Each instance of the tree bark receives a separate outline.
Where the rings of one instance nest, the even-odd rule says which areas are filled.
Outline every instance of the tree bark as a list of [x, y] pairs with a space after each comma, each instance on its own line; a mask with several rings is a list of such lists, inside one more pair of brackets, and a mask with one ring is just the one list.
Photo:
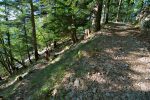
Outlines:
[[38, 51], [37, 44], [36, 32], [35, 25], [34, 12], [33, 4], [32, 0], [30, 0], [31, 12], [31, 16], [32, 30], [33, 43], [34, 53], [35, 59], [36, 61], [40, 58], [39, 57]]
[[30, 63], [32, 63], [30, 56], [30, 53], [28, 44], [28, 40], [27, 35], [28, 37], [26, 30], [26, 28], [25, 23], [26, 25], [25, 20], [24, 18], [24, 33], [25, 37], [26, 47], [28, 58]]
[[5, 68], [7, 72], [11, 75], [13, 74], [10, 68], [7, 64], [2, 54], [0, 56], [0, 61], [1, 65]]
[[71, 31], [71, 38], [74, 44], [75, 43], [79, 40], [78, 39], [76, 35], [76, 28], [73, 28]]
[[57, 41], [55, 40], [53, 41], [54, 45], [54, 50], [57, 46]]
[[[6, 57], [8, 62], [7, 63], [10, 68], [11, 70], [12, 68], [12, 74], [14, 70], [15, 70], [13, 58], [12, 50], [10, 49], [12, 49], [11, 46], [11, 42], [9, 30], [8, 28], [6, 32], [7, 40], [7, 44], [8, 48], [3, 48], [7, 51], [6, 52], [7, 56]], [[5, 1], [5, 12], [6, 18], [5, 16], [5, 21], [8, 22], [8, 17], [9, 11], [8, 10], [10, 9], [7, 8], [6, 3], [8, 1]], [[3, 41], [3, 46], [4, 44], [4, 39]], [[7, 49], [8, 50], [6, 50], [6, 49]]]
[[107, 3], [107, 8], [106, 19], [105, 24], [107, 24], [109, 20], [109, 10], [110, 4], [110, 0], [108, 0]]
[[95, 17], [95, 32], [100, 31], [101, 27], [100, 21], [101, 21], [102, 8], [103, 4], [103, 0], [97, 0], [96, 3]]
[[122, 0], [120, 0], [119, 3], [117, 14], [116, 18], [116, 22], [120, 21], [119, 20], [119, 17], [121, 8]]

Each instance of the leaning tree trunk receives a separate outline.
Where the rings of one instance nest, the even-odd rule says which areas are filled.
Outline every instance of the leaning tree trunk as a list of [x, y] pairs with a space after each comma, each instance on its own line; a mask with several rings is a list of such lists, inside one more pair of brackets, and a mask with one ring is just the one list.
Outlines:
[[6, 69], [9, 73], [11, 76], [13, 74], [14, 70], [13, 71], [14, 67], [13, 69], [11, 65], [10, 57], [9, 53], [5, 45], [3, 37], [1, 35], [0, 42], [2, 45], [2, 50], [4, 51], [0, 52], [1, 56], [1, 58], [2, 58], [0, 62], [1, 62], [1, 63]]
[[107, 24], [109, 20], [109, 10], [110, 4], [110, 0], [108, 0], [107, 3], [107, 8], [106, 19], [105, 24]]
[[119, 20], [119, 17], [121, 8], [122, 0], [120, 0], [119, 3], [117, 14], [116, 18], [116, 22], [120, 21]]
[[36, 32], [35, 25], [34, 12], [33, 4], [32, 0], [30, 0], [31, 12], [31, 16], [32, 30], [33, 43], [34, 53], [35, 59], [36, 61], [40, 58], [39, 57], [38, 51], [37, 44]]
[[103, 0], [97, 0], [96, 3], [95, 16], [95, 21], [94, 19], [95, 27], [95, 32], [99, 31], [101, 28], [100, 22], [101, 20], [102, 8], [103, 4]]
[[[7, 56], [8, 57], [6, 57], [8, 62], [7, 63], [10, 68], [11, 70], [12, 68], [12, 74], [14, 72], [15, 68], [13, 58], [12, 50], [11, 46], [11, 42], [9, 30], [8, 28], [6, 32], [7, 40], [7, 44], [8, 48], [5, 48]], [[8, 20], [9, 8], [7, 8], [6, 1], [5, 2], [5, 20], [6, 22], [10, 21]], [[4, 40], [2, 41], [4, 42]], [[6, 44], [4, 44], [4, 45], [5, 45]], [[6, 49], [7, 49], [7, 50], [6, 51]]]
[[9, 66], [7, 61], [8, 61], [5, 54], [0, 53], [0, 61], [1, 65], [5, 68], [7, 72], [11, 75], [13, 74], [11, 69], [10, 66]]

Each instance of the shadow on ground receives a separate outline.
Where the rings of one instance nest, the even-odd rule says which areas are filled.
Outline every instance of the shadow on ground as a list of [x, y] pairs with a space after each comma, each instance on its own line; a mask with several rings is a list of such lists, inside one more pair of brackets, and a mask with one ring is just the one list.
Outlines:
[[[107, 29], [102, 33], [97, 33], [95, 37], [86, 43], [80, 44], [75, 46], [71, 49], [67, 51], [61, 56], [58, 59], [54, 64], [51, 64], [43, 69], [39, 69], [35, 70], [26, 77], [20, 82], [18, 82], [11, 86], [3, 90], [1, 93], [3, 95], [7, 98], [12, 100], [16, 100], [16, 98], [20, 98], [24, 100], [33, 100], [31, 99], [38, 100], [52, 100], [50, 99], [59, 100], [117, 100], [150, 100], [150, 94], [149, 90], [144, 91], [139, 88], [134, 86], [135, 79], [131, 78], [132, 75], [139, 76], [143, 73], [141, 73], [136, 71], [131, 68], [133, 66], [127, 61], [131, 60], [128, 56], [134, 52], [136, 57], [140, 55], [135, 53], [141, 52], [141, 48], [145, 48], [144, 44], [143, 44], [132, 37], [132, 29], [127, 27], [123, 24], [113, 24]], [[140, 56], [144, 57], [145, 55], [141, 53]], [[8, 97], [8, 91], [10, 95]]]

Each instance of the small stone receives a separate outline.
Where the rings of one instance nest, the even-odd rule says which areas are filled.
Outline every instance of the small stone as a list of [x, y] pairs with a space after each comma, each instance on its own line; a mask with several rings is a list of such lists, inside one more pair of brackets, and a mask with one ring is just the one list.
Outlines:
[[145, 80], [150, 80], [150, 77], [146, 77]]
[[80, 82], [78, 78], [76, 78], [76, 80], [74, 82], [74, 86], [78, 88], [80, 84], [79, 85]]
[[16, 99], [14, 100], [22, 100], [24, 99], [20, 97], [16, 97]]
[[110, 93], [109, 94], [107, 91], [106, 96], [111, 96]]
[[52, 96], [55, 96], [57, 92], [57, 89], [54, 89], [52, 92]]
[[95, 88], [93, 88], [93, 93], [96, 93], [97, 89]]
[[125, 67], [129, 67], [129, 65], [127, 64], [125, 64]]

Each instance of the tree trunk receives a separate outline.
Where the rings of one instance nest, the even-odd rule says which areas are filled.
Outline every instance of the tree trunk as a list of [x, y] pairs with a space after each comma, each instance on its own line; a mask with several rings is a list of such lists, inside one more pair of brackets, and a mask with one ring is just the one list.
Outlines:
[[24, 18], [24, 33], [25, 37], [26, 47], [28, 58], [30, 63], [32, 63], [30, 56], [30, 53], [28, 43], [28, 36], [26, 30], [26, 28], [25, 23], [26, 25], [25, 20]]
[[76, 28], [73, 28], [71, 31], [71, 38], [74, 44], [75, 43], [78, 41], [76, 34]]
[[6, 46], [5, 46], [3, 38], [0, 38], [0, 42], [2, 45], [3, 52], [0, 52], [1, 56], [1, 62], [0, 60], [1, 63], [7, 70], [10, 74], [11, 76], [13, 73], [13, 72], [12, 68], [10, 64], [10, 58], [7, 51]]
[[53, 41], [54, 45], [54, 50], [57, 46], [57, 41], [55, 40]]
[[12, 50], [10, 49], [12, 49], [11, 46], [10, 35], [8, 31], [6, 34], [7, 35], [8, 47], [8, 52], [10, 59], [9, 58], [9, 63], [10, 65], [8, 66], [12, 66], [11, 67], [14, 72], [15, 68], [13, 58]]
[[0, 57], [0, 61], [1, 65], [5, 68], [7, 72], [11, 75], [13, 74], [12, 71], [8, 65], [5, 59], [1, 53]]
[[[8, 49], [6, 48], [4, 48], [6, 52], [6, 57], [8, 62], [7, 63], [10, 68], [12, 70], [12, 74], [15, 69], [13, 58], [12, 49], [11, 51], [12, 47], [11, 49], [11, 43], [9, 30], [8, 28], [6, 32], [7, 39], [7, 43]], [[5, 21], [8, 22], [8, 16], [9, 12], [8, 14], [9, 10], [6, 5], [6, 0], [5, 2], [5, 14], [6, 18], [5, 16]], [[3, 41], [3, 46], [4, 44], [4, 39]], [[5, 46], [4, 45], [4, 47], [5, 47]]]
[[107, 8], [106, 19], [105, 24], [107, 24], [109, 20], [109, 10], [110, 4], [110, 0], [108, 0], [107, 3]]
[[97, 0], [96, 3], [95, 17], [95, 32], [100, 31], [101, 27], [100, 23], [101, 19], [102, 9], [103, 4], [103, 0]]
[[117, 14], [116, 18], [116, 22], [120, 21], [119, 20], [119, 17], [121, 8], [122, 0], [120, 0], [119, 3]]
[[40, 58], [39, 57], [38, 51], [37, 44], [36, 32], [35, 25], [34, 12], [33, 4], [32, 0], [30, 0], [31, 12], [31, 16], [32, 30], [33, 43], [34, 53], [35, 59], [36, 61]]

